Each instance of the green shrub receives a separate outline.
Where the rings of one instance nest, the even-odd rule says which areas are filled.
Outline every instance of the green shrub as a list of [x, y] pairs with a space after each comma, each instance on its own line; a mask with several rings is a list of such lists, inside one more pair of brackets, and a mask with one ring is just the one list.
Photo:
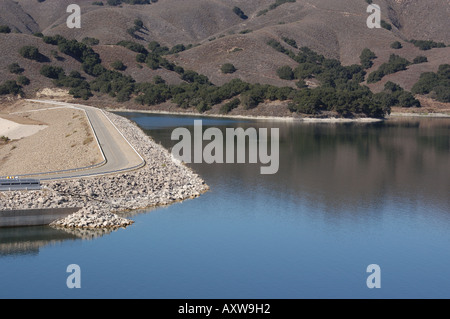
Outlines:
[[387, 23], [385, 20], [381, 20], [381, 27], [389, 31], [393, 30], [392, 29], [392, 28], [391, 24]]
[[414, 58], [413, 63], [416, 64], [424, 63], [428, 62], [428, 61], [427, 57], [423, 56], [416, 56], [418, 57]]
[[23, 57], [32, 60], [36, 60], [36, 61], [40, 59], [41, 55], [38, 49], [39, 48], [37, 48], [33, 46], [25, 46], [19, 49], [19, 54]]
[[126, 41], [124, 40], [119, 42], [116, 44], [125, 47], [130, 50], [135, 52], [144, 54], [148, 54], [148, 52], [143, 45], [137, 43], [132, 41]]
[[220, 112], [222, 114], [227, 114], [239, 106], [241, 102], [239, 98], [235, 98], [229, 102], [225, 104], [221, 107]]
[[144, 28], [144, 24], [142, 20], [138, 18], [134, 20], [134, 24], [137, 29], [139, 30], [143, 28]]
[[440, 85], [442, 86], [437, 86], [433, 88], [433, 92], [434, 90], [436, 100], [447, 103], [450, 103], [450, 86], [446, 85]]
[[203, 113], [211, 109], [211, 106], [207, 103], [204, 101], [200, 101], [196, 106], [196, 108], [199, 113]]
[[9, 65], [8, 64], [8, 69], [10, 73], [16, 74], [20, 74], [24, 72], [24, 69], [17, 63], [13, 63]]
[[154, 84], [164, 84], [167, 82], [160, 76], [158, 75], [154, 77], [153, 80]]
[[303, 79], [299, 79], [296, 83], [297, 88], [299, 88], [299, 89], [308, 87], [308, 85], [306, 83]]
[[0, 25], [0, 33], [10, 33], [11, 31], [10, 27], [6, 25]]
[[19, 77], [18, 75], [17, 82], [18, 84], [24, 86], [26, 86], [30, 84], [30, 80], [25, 76], [21, 75]]
[[121, 4], [121, 0], [107, 0], [107, 4], [111, 6], [117, 6]]
[[282, 38], [285, 43], [295, 48], [298, 48], [296, 41], [294, 39], [286, 38], [288, 37], [284, 37]]
[[398, 41], [396, 41], [391, 44], [391, 48], [396, 49], [401, 49], [403, 47], [401, 43]]
[[18, 82], [11, 80], [9, 80], [0, 85], [0, 95], [5, 95], [10, 94], [15, 95], [19, 95], [23, 94], [22, 88], [21, 86], [16, 83]]
[[82, 43], [90, 46], [94, 46], [99, 44], [100, 42], [100, 40], [95, 38], [89, 37], [85, 37], [84, 39], [83, 37]]
[[380, 102], [383, 106], [388, 107], [396, 106], [409, 107], [421, 107], [420, 101], [414, 98], [411, 92], [406, 91], [401, 87], [397, 84], [389, 81], [384, 85], [384, 91], [375, 95], [375, 99]]
[[45, 65], [41, 68], [40, 73], [40, 74], [46, 77], [53, 79], [59, 79], [65, 76], [65, 73], [63, 69], [64, 68], [47, 65]]
[[245, 20], [248, 19], [248, 16], [246, 15], [245, 14], [239, 7], [235, 6], [233, 9], [233, 12], [240, 17], [240, 18]]
[[416, 40], [412, 39], [410, 42], [420, 49], [423, 50], [430, 50], [434, 48], [443, 48], [447, 46], [445, 44], [441, 42], [437, 42], [430, 40]]
[[397, 55], [393, 54], [392, 53], [389, 59], [389, 62], [382, 64], [378, 70], [370, 74], [367, 80], [368, 83], [374, 83], [379, 81], [386, 75], [395, 73], [407, 69], [407, 66], [411, 64], [412, 63], [407, 60]]
[[145, 63], [147, 56], [145, 54], [139, 53], [136, 56], [136, 62], [141, 63]]
[[289, 66], [283, 66], [277, 70], [277, 74], [281, 79], [288, 80], [293, 80], [294, 78], [294, 73], [291, 67]]
[[374, 52], [367, 48], [365, 48], [362, 52], [360, 56], [360, 58], [361, 64], [364, 69], [368, 69], [372, 67], [373, 65], [373, 60], [377, 58], [377, 57]]
[[116, 70], [121, 71], [127, 70], [125, 69], [127, 68], [123, 63], [123, 62], [119, 60], [115, 60], [115, 61], [111, 63], [111, 67]]
[[227, 74], [231, 74], [237, 71], [237, 70], [234, 65], [230, 63], [225, 63], [227, 64], [223, 64], [221, 68], [222, 73]]
[[171, 54], [174, 54], [185, 51], [186, 49], [185, 45], [181, 44], [176, 44], [178, 45], [173, 46], [171, 50], [167, 53]]
[[432, 97], [439, 101], [444, 102], [450, 102], [450, 94], [447, 92], [450, 92], [450, 64], [445, 64], [441, 65], [436, 73], [428, 72], [421, 74], [419, 81], [414, 85], [411, 91], [415, 94], [432, 94]]

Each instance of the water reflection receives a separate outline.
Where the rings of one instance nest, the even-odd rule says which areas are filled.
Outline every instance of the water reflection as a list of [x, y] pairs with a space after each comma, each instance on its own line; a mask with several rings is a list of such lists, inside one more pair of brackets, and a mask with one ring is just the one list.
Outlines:
[[[450, 119], [402, 119], [372, 124], [302, 124], [289, 122], [247, 121], [203, 119], [204, 129], [213, 126], [224, 130], [229, 127], [280, 128], [280, 171], [274, 175], [259, 175], [260, 164], [194, 164], [190, 165], [211, 185], [211, 193], [202, 196], [211, 196], [215, 198], [214, 202], [225, 204], [245, 215], [246, 200], [252, 201], [256, 211], [260, 205], [271, 208], [272, 214], [282, 214], [285, 218], [296, 219], [302, 214], [316, 214], [316, 218], [336, 223], [343, 219], [367, 223], [368, 219], [372, 222], [378, 222], [387, 202], [397, 207], [396, 214], [414, 214], [418, 207], [422, 207], [422, 213], [450, 224]], [[0, 256], [37, 255], [42, 247], [66, 241], [95, 239], [109, 234], [111, 230], [54, 229], [50, 227], [0, 228]], [[126, 113], [121, 114], [135, 121], [158, 142], [170, 149], [176, 143], [169, 138], [174, 127], [186, 127], [193, 130], [194, 117], [157, 116], [135, 113]], [[129, 213], [128, 218], [144, 212], [138, 211]]]
[[[343, 216], [356, 214], [369, 206], [374, 210], [381, 210], [385, 202], [422, 203], [431, 207], [435, 213], [449, 212], [450, 198], [450, 119], [430, 119], [404, 118], [369, 124], [328, 124], [262, 121], [232, 121], [201, 118], [205, 129], [212, 126], [220, 128], [225, 135], [225, 129], [231, 127], [280, 128], [280, 169], [277, 174], [263, 176], [259, 174], [260, 164], [191, 164], [193, 168], [206, 179], [212, 189], [221, 189], [227, 193], [231, 187], [233, 193], [250, 195], [262, 192], [268, 195], [272, 194], [276, 202], [287, 201], [294, 205], [322, 206], [322, 211]], [[185, 127], [193, 131], [194, 118], [126, 113], [123, 115], [135, 121], [158, 142], [170, 149], [178, 141], [171, 141], [171, 133], [175, 127]], [[296, 214], [295, 208], [291, 213]]]
[[[270, 298], [449, 298], [450, 279], [446, 274], [450, 262], [449, 241], [450, 213], [449, 139], [450, 120], [409, 119], [368, 125], [342, 125], [296, 124], [284, 122], [204, 121], [204, 128], [213, 125], [223, 129], [234, 126], [279, 127], [281, 135], [280, 154], [281, 161], [280, 170], [276, 175], [259, 175], [260, 164], [192, 165], [212, 189], [197, 199], [138, 215], [131, 230], [112, 234], [103, 240], [94, 240], [82, 245], [71, 243], [82, 238], [95, 238], [97, 234], [82, 234], [42, 228], [34, 235], [32, 229], [9, 229], [0, 238], [3, 255], [38, 254], [40, 249], [51, 244], [34, 258], [0, 258], [1, 297], [62, 297], [113, 298]], [[194, 118], [164, 117], [138, 114], [134, 119], [159, 142], [168, 147], [175, 143], [169, 140], [173, 128], [181, 126], [192, 128]], [[66, 289], [66, 266], [73, 261], [87, 269], [84, 288], [76, 292]], [[384, 288], [375, 292], [366, 288], [366, 268], [371, 262], [382, 266]], [[32, 269], [40, 270], [38, 275]]]
[[28, 255], [35, 256], [39, 254], [40, 249], [47, 246], [61, 243], [65, 241], [86, 240], [91, 240], [110, 234], [114, 230], [106, 229], [77, 229], [55, 228], [48, 226], [38, 226], [34, 227], [24, 227], [2, 228], [0, 230], [0, 257], [13, 256], [19, 256]]

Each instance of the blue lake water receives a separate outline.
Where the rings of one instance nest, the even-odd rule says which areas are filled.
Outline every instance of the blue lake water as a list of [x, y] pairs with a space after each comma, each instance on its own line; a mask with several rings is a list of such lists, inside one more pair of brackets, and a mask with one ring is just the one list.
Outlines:
[[[196, 164], [190, 166], [205, 179], [211, 190], [199, 198], [163, 208], [132, 214], [135, 225], [89, 240], [81, 240], [79, 236], [43, 227], [0, 229], [0, 298], [288, 298], [450, 298], [450, 290], [450, 202], [450, 120], [436, 119], [420, 119], [395, 120], [376, 124], [311, 124], [202, 118], [204, 127], [280, 128], [280, 171], [274, 175], [259, 175], [260, 164]], [[123, 115], [135, 121], [158, 142], [169, 148], [176, 144], [169, 139], [173, 129], [180, 126], [193, 129], [194, 117], [160, 116], [137, 113], [128, 113]], [[77, 263], [81, 268], [81, 289], [68, 289], [66, 267]], [[381, 268], [381, 289], [368, 289], [366, 267], [377, 263]]]

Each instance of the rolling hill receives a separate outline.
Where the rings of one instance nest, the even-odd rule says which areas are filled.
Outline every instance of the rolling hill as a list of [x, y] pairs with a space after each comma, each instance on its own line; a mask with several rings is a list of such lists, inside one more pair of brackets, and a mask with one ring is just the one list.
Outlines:
[[[32, 81], [24, 90], [27, 95], [32, 95], [41, 88], [54, 86], [53, 81], [41, 75], [40, 70], [44, 64], [62, 67], [68, 75], [72, 71], [82, 71], [80, 62], [70, 56], [55, 52], [56, 48], [33, 34], [40, 33], [46, 36], [61, 35], [65, 38], [81, 41], [86, 38], [98, 39], [99, 44], [92, 47], [100, 56], [103, 66], [110, 70], [114, 60], [120, 60], [128, 67], [121, 73], [132, 77], [138, 82], [149, 82], [156, 76], [160, 76], [171, 85], [183, 82], [175, 72], [162, 68], [153, 70], [136, 61], [136, 53], [116, 44], [122, 40], [133, 41], [146, 47], [150, 42], [155, 41], [170, 48], [178, 44], [189, 45], [189, 49], [165, 56], [167, 60], [187, 70], [192, 70], [207, 76], [214, 85], [222, 85], [236, 78], [249, 83], [267, 84], [279, 87], [287, 86], [295, 88], [295, 82], [281, 79], [276, 72], [279, 68], [286, 65], [295, 68], [298, 63], [286, 55], [267, 45], [268, 40], [276, 40], [297, 55], [300, 47], [308, 47], [329, 59], [337, 59], [345, 66], [360, 63], [360, 54], [365, 47], [376, 53], [377, 58], [368, 73], [375, 71], [384, 63], [388, 61], [391, 54], [397, 54], [411, 61], [418, 56], [427, 56], [427, 62], [409, 66], [406, 70], [387, 75], [379, 82], [368, 85], [373, 92], [381, 92], [388, 81], [394, 82], [409, 91], [424, 72], [436, 72], [440, 65], [450, 61], [450, 47], [438, 48], [424, 51], [410, 43], [410, 39], [429, 40], [450, 44], [450, 0], [415, 1], [411, 0], [375, 0], [381, 7], [382, 18], [392, 29], [369, 29], [365, 23], [368, 17], [366, 0], [299, 0], [295, 1], [263, 0], [162, 0], [150, 4], [134, 5], [124, 3], [114, 6], [103, 0], [101, 6], [89, 0], [78, 1], [82, 12], [80, 29], [69, 29], [65, 23], [69, 14], [65, 10], [72, 0], [0, 0], [0, 24], [10, 28], [12, 33], [0, 34], [0, 82], [17, 79], [17, 75], [8, 71], [8, 66], [16, 62], [24, 69], [23, 75]], [[39, 62], [23, 58], [17, 51], [24, 45], [35, 46], [48, 60]], [[226, 63], [232, 63], [238, 70], [231, 74], [221, 73], [221, 66]], [[391, 49], [391, 43], [398, 41], [404, 46], [400, 49]], [[85, 78], [92, 81], [93, 76], [81, 72]], [[246, 16], [235, 14], [237, 6]], [[141, 23], [141, 27], [132, 31], [136, 24], [137, 19]], [[287, 45], [286, 39], [294, 41], [295, 46]]]

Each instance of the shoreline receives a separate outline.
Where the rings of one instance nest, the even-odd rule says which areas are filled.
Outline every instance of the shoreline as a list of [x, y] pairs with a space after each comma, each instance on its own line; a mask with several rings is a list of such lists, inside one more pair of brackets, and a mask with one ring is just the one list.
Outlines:
[[294, 122], [299, 123], [373, 123], [382, 122], [388, 120], [392, 117], [409, 117], [432, 118], [450, 118], [450, 114], [442, 113], [423, 113], [401, 112], [394, 112], [382, 119], [374, 118], [336, 118], [338, 117], [320, 118], [305, 117], [303, 118], [289, 117], [240, 115], [205, 114], [186, 112], [159, 111], [155, 110], [119, 109], [106, 108], [105, 111], [114, 113], [118, 112], [123, 113], [139, 113], [159, 115], [190, 116], [188, 117], [200, 117], [224, 119], [249, 120], [268, 121]]
[[97, 177], [89, 177], [43, 182], [43, 190], [26, 192], [16, 191], [0, 193], [1, 211], [21, 209], [65, 208], [82, 207], [79, 211], [63, 219], [53, 222], [51, 226], [59, 228], [78, 228], [87, 229], [110, 228], [114, 229], [131, 225], [134, 221], [117, 216], [117, 213], [154, 208], [169, 205], [189, 199], [198, 197], [209, 190], [209, 186], [190, 168], [175, 160], [167, 149], [158, 144], [140, 128], [134, 122], [111, 112], [159, 114], [183, 116], [278, 121], [304, 123], [370, 123], [386, 121], [390, 118], [408, 117], [423, 118], [450, 118], [450, 115], [435, 113], [422, 114], [414, 113], [401, 113], [395, 112], [385, 119], [364, 118], [352, 119], [328, 118], [307, 118], [228, 115], [221, 115], [186, 113], [177, 112], [103, 109], [104, 113], [142, 157], [146, 163], [144, 167], [128, 172]]
[[423, 118], [450, 118], [450, 114], [442, 113], [419, 113], [401, 112], [392, 112], [388, 117], [389, 120], [389, 117], [413, 117], [418, 118], [416, 117]]
[[302, 123], [306, 124], [313, 123], [327, 123], [331, 124], [350, 123], [378, 123], [387, 121], [392, 118], [405, 118], [409, 117], [416, 118], [450, 118], [450, 114], [444, 113], [434, 113], [426, 112], [422, 113], [404, 112], [393, 112], [382, 119], [374, 118], [339, 118], [335, 117], [323, 118], [302, 117], [296, 118], [297, 117], [267, 116], [239, 115], [206, 114], [188, 112], [177, 112], [169, 111], [147, 110], [123, 109], [115, 109], [107, 108], [106, 111], [114, 113], [116, 112], [125, 113], [139, 113], [159, 115], [187, 116], [192, 117], [199, 117], [223, 119], [246, 120], [269, 121], [289, 122], [296, 123]]
[[352, 119], [332, 117], [326, 118], [305, 118], [268, 116], [237, 115], [208, 114], [192, 113], [150, 110], [121, 109], [115, 109], [107, 108], [106, 111], [114, 113], [118, 112], [127, 113], [142, 113], [160, 115], [188, 116], [193, 117], [204, 117], [225, 119], [248, 120], [275, 121], [289, 122], [310, 123], [349, 123], [353, 122], [360, 123], [372, 123], [381, 122], [385, 119], [369, 118], [356, 118]]

